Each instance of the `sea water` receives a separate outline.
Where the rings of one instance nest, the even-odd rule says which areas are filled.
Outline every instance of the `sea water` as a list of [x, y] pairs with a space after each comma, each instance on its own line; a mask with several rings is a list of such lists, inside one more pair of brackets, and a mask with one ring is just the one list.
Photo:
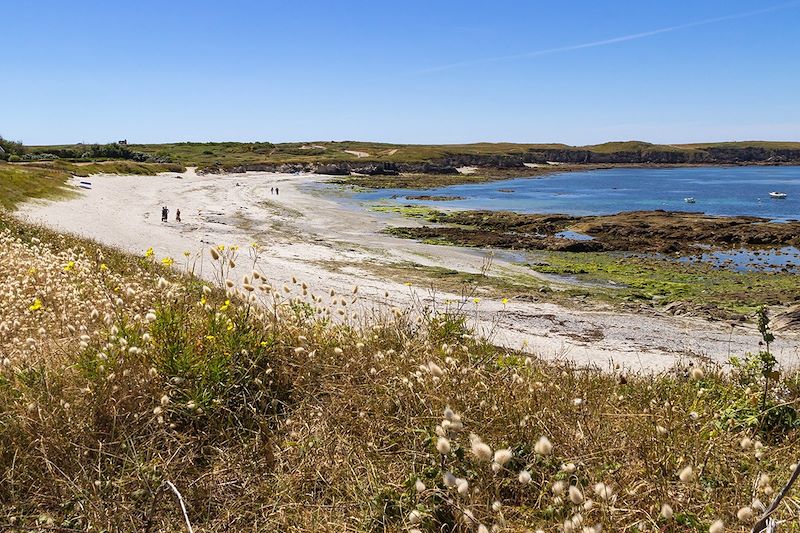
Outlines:
[[[420, 190], [400, 189], [383, 189], [357, 193], [356, 198], [365, 201], [385, 200], [402, 204], [425, 205], [441, 209], [474, 210], [503, 210], [524, 213], [556, 213], [576, 215], [599, 215], [630, 211], [663, 209], [729, 216], [746, 215], [781, 221], [800, 219], [800, 166], [747, 166], [725, 167], [709, 167], [661, 168], [623, 168], [555, 173], [541, 177], [513, 179], [474, 184], [456, 185], [425, 190], [423, 194], [435, 196], [456, 196], [464, 199], [444, 201], [413, 200], [406, 197], [420, 194]], [[773, 199], [768, 194], [773, 191], [788, 193], [786, 199]], [[696, 203], [686, 203], [685, 198], [694, 197]]]

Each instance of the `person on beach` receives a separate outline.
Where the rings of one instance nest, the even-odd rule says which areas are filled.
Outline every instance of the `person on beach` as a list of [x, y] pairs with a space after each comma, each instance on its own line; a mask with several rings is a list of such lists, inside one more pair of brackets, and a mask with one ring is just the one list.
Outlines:
[[270, 192], [270, 194], [274, 194], [274, 187], [271, 187]]
[[166, 222], [167, 220], [167, 215], [168, 211], [166, 206], [162, 206], [161, 218], [162, 222]]
[[279, 195], [279, 191], [278, 187], [275, 187], [275, 194], [278, 195]]
[[176, 222], [181, 222], [181, 214], [180, 209], [176, 209]]

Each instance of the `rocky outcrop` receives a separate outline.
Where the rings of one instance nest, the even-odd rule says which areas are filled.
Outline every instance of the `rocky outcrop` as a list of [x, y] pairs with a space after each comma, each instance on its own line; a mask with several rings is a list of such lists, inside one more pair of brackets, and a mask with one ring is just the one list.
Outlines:
[[800, 305], [796, 305], [779, 314], [773, 319], [772, 318], [770, 326], [775, 331], [800, 330]]

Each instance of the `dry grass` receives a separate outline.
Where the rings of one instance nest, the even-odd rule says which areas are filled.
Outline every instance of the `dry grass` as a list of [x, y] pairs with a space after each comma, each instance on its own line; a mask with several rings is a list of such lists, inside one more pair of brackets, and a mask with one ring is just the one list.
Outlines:
[[[769, 389], [766, 415], [759, 408], [763, 384], [754, 366], [743, 364], [731, 374], [688, 366], [657, 375], [627, 375], [616, 369], [577, 368], [498, 349], [470, 334], [460, 313], [477, 302], [442, 304], [436, 313], [422, 308], [390, 311], [360, 298], [357, 289], [342, 295], [297, 280], [284, 288], [259, 274], [227, 281], [229, 261], [258, 261], [259, 250], [215, 249], [212, 256], [177, 258], [174, 264], [188, 271], [201, 262], [212, 264], [227, 293], [164, 267], [155, 255], [139, 259], [5, 219], [0, 221], [0, 403], [0, 528], [135, 531], [146, 525], [153, 492], [165, 480], [173, 481], [186, 499], [196, 531], [485, 531], [535, 531], [668, 531], [704, 530], [721, 518], [731, 530], [743, 530], [755, 520], [737, 522], [738, 510], [768, 502], [790, 475], [790, 465], [798, 460], [799, 433], [794, 412], [800, 393], [798, 374], [785, 374]], [[163, 496], [152, 517], [155, 531], [180, 531], [182, 521], [175, 506]], [[783, 532], [799, 529], [796, 489], [779, 511]], [[510, 450], [488, 458], [472, 433], [493, 451]]]

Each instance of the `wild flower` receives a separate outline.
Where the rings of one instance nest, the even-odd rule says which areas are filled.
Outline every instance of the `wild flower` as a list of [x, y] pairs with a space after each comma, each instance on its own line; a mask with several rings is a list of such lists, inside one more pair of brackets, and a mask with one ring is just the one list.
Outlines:
[[555, 496], [560, 496], [564, 494], [567, 485], [565, 481], [560, 480], [555, 482], [554, 482], [551, 489]]
[[680, 470], [678, 476], [681, 481], [685, 483], [691, 483], [694, 479], [694, 472], [692, 467], [693, 466], [689, 465]]
[[524, 470], [520, 471], [518, 479], [521, 484], [526, 485], [530, 483], [532, 478], [531, 479], [531, 475], [527, 470]]
[[724, 527], [724, 523], [720, 520], [716, 520], [710, 525], [709, 529], [709, 533], [723, 533], [725, 528]]
[[572, 474], [576, 471], [577, 467], [574, 463], [567, 463], [561, 465], [560, 470], [568, 474]]
[[584, 500], [584, 496], [580, 489], [577, 486], [571, 485], [568, 490], [568, 495], [570, 500], [573, 504], [578, 505], [582, 504]]
[[426, 487], [424, 483], [419, 479], [417, 479], [415, 483], [415, 489], [417, 493], [421, 493], [425, 491]]
[[209, 249], [210, 254], [213, 260], [215, 261], [220, 259], [220, 255], [218, 251], [213, 247]]
[[452, 473], [448, 471], [443, 474], [443, 483], [448, 487], [455, 487], [457, 478]]
[[408, 514], [407, 521], [412, 524], [417, 524], [421, 522], [422, 520], [422, 513], [418, 510], [413, 510]]
[[703, 379], [704, 375], [704, 373], [702, 369], [698, 367], [693, 367], [690, 373], [691, 378], [695, 380], [699, 380]]

